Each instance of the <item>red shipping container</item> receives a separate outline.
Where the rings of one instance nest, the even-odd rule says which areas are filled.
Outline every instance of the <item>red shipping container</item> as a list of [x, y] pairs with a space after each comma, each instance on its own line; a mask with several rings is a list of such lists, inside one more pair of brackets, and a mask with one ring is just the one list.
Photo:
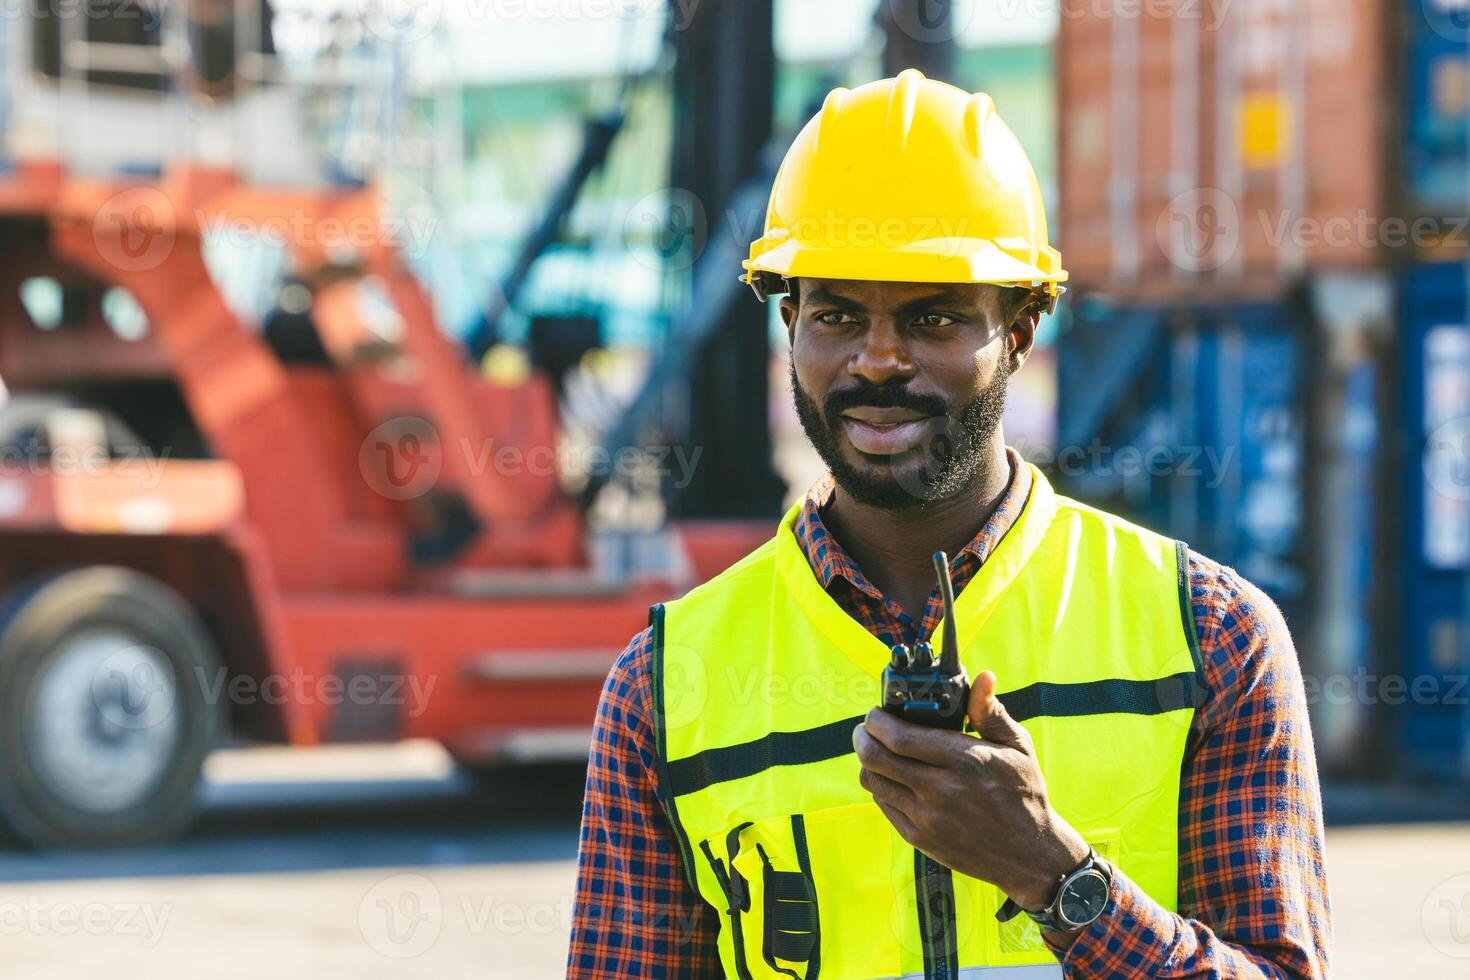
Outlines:
[[1355, 269], [1383, 262], [1385, 249], [1407, 239], [1408, 223], [1387, 211], [1386, 176], [1392, 134], [1381, 4], [1371, 0], [1063, 0], [1057, 51], [1059, 114], [1059, 244], [1074, 287], [1143, 299], [1272, 296], [1309, 269]]

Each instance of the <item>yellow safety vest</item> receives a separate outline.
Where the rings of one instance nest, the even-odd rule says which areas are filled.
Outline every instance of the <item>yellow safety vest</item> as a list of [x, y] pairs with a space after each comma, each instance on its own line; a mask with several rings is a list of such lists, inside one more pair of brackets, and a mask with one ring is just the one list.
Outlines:
[[[794, 535], [795, 507], [770, 541], [713, 580], [652, 612], [654, 689], [661, 792], [691, 882], [721, 917], [720, 952], [726, 975], [737, 978], [1022, 977], [1060, 976], [1059, 966], [1026, 915], [1001, 924], [993, 916], [1005, 898], [994, 886], [950, 871], [905, 843], [861, 786], [850, 733], [879, 698], [879, 680], [890, 651], [841, 609], [819, 584]], [[1179, 775], [1190, 722], [1203, 690], [1182, 545], [1056, 494], [1033, 467], [1033, 489], [1020, 516], [955, 602], [961, 657], [972, 677], [983, 668], [995, 671], [1002, 702], [1033, 738], [1052, 805], [1105, 857], [1167, 909], [1176, 907]]]

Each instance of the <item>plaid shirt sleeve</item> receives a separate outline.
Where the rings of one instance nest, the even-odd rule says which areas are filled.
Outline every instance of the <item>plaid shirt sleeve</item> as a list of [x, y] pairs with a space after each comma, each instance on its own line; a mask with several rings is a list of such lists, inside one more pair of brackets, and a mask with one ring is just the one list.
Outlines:
[[635, 637], [615, 663], [605, 683], [597, 713], [588, 770], [579, 845], [578, 874], [567, 976], [574, 978], [638, 977], [687, 978], [719, 976], [716, 918], [685, 878], [670, 824], [657, 798], [656, 755], [650, 712], [652, 635], [647, 629]]
[[1330, 925], [1319, 786], [1304, 688], [1294, 647], [1280, 612], [1267, 596], [1232, 570], [1190, 552], [1190, 576], [1193, 607], [1209, 699], [1197, 713], [1182, 774], [1179, 831], [1179, 916], [1168, 912], [1117, 871], [1106, 912], [1073, 942], [1062, 959], [1066, 976], [1076, 978], [1326, 977]]

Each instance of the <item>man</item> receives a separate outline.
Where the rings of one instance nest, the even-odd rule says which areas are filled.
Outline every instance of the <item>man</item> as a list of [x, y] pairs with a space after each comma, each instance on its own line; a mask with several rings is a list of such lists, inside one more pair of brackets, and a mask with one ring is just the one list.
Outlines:
[[[759, 295], [777, 294], [791, 341], [792, 388], [803, 427], [830, 471], [782, 521], [771, 541], [715, 579], [654, 613], [612, 669], [602, 698], [588, 778], [568, 975], [787, 977], [1167, 977], [1326, 976], [1328, 917], [1318, 784], [1299, 667], [1280, 613], [1254, 585], [1179, 544], [1055, 494], [1041, 474], [1005, 447], [1001, 422], [1007, 379], [1027, 361], [1040, 313], [1051, 308], [1066, 276], [1047, 240], [1042, 202], [1030, 164], [989, 101], [911, 72], [832, 95], [791, 147], [773, 190], [765, 230], [744, 266]], [[874, 708], [891, 644], [941, 641], [942, 606], [930, 555], [949, 552], [960, 657], [972, 678], [966, 733], [918, 725]]]

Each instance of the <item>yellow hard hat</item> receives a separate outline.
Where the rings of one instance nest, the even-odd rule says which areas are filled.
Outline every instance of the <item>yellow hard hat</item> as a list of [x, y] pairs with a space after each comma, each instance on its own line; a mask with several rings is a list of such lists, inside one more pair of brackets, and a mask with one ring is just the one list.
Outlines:
[[761, 298], [785, 291], [784, 279], [803, 276], [874, 281], [989, 283], [1033, 288], [1049, 313], [1067, 277], [1058, 251], [1049, 245], [1044, 202], [1030, 161], [986, 93], [971, 94], [909, 68], [895, 77], [829, 93], [820, 112], [805, 125], [786, 155], [772, 186], [763, 236], [752, 243], [743, 278]]

